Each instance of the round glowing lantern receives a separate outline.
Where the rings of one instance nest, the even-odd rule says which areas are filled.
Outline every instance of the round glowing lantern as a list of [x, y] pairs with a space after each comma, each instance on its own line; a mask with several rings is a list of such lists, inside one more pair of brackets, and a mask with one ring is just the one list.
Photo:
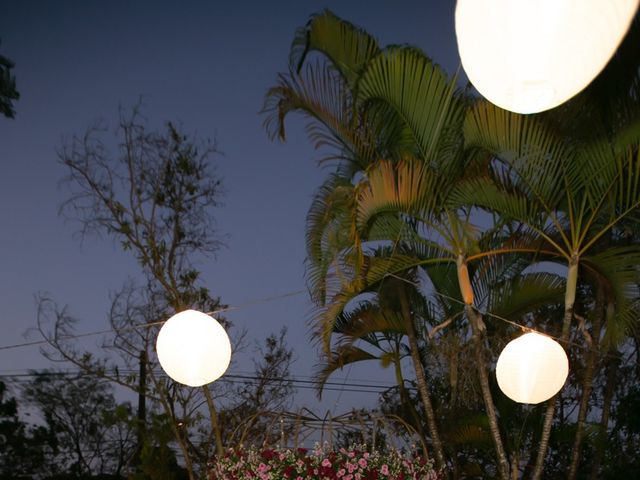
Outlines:
[[549, 337], [536, 333], [527, 333], [508, 343], [499, 356], [496, 368], [496, 372], [498, 384], [503, 393], [516, 402], [530, 404], [540, 403], [552, 397], [563, 387], [568, 375], [568, 361], [566, 353], [560, 344]]
[[156, 349], [159, 361], [164, 371], [174, 380], [183, 384], [195, 387], [210, 383], [222, 376], [228, 367], [231, 356], [231, 347], [228, 335], [222, 326], [212, 317], [204, 313], [192, 310], [186, 310], [173, 316], [164, 324], [159, 333], [156, 344]]
[[612, 56], [626, 33], [636, 11], [639, 0], [458, 0], [455, 15], [455, 27], [461, 62], [470, 81], [483, 96], [499, 107], [518, 113], [534, 113], [552, 108], [566, 101], [586, 87], [604, 67]]

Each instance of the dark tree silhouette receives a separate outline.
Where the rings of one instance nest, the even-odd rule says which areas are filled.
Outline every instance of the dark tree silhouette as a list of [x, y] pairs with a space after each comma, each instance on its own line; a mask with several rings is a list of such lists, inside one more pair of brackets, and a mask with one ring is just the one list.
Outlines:
[[18, 100], [20, 95], [16, 89], [16, 85], [15, 78], [11, 72], [15, 65], [10, 59], [0, 54], [0, 113], [6, 117], [14, 119], [15, 113], [13, 106], [13, 100]]

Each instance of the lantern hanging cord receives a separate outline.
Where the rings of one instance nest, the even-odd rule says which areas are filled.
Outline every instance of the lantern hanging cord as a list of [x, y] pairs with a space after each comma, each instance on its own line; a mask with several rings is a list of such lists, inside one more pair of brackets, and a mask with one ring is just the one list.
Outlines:
[[[237, 310], [249, 306], [265, 303], [290, 297], [299, 295], [306, 292], [306, 290], [299, 290], [287, 293], [273, 296], [251, 301], [246, 302], [242, 304], [236, 305], [214, 310], [210, 312], [206, 312], [207, 315], [214, 315], [214, 314]], [[166, 320], [161, 322], [156, 322], [156, 324], [166, 323]]]
[[[116, 333], [124, 333], [139, 330], [156, 326], [163, 325], [167, 320], [154, 322], [117, 329], [109, 329], [98, 331], [90, 332], [74, 335], [66, 335], [58, 338], [57, 340], [71, 340], [101, 335]], [[209, 312], [204, 312], [208, 315], [238, 310], [249, 306], [256, 305], [299, 295], [306, 292], [306, 290], [299, 290], [283, 294], [272, 296], [250, 301], [240, 304], [217, 309]], [[50, 340], [40, 340], [9, 345], [0, 346], [0, 351], [40, 345], [50, 344]]]
[[[525, 332], [535, 333], [546, 336], [555, 340], [569, 345], [588, 350], [590, 349], [590, 347], [568, 340], [564, 341], [559, 337], [551, 335], [545, 332], [539, 331], [534, 328], [526, 326], [493, 313], [489, 312], [483, 311], [472, 305], [472, 307], [484, 316], [491, 317], [519, 328]], [[463, 306], [466, 304], [462, 300], [436, 291], [431, 293], [457, 303]], [[411, 284], [416, 287], [421, 287], [418, 283], [405, 279], [392, 273], [388, 273], [384, 276], [389, 276]], [[605, 354], [606, 357], [611, 354]]]

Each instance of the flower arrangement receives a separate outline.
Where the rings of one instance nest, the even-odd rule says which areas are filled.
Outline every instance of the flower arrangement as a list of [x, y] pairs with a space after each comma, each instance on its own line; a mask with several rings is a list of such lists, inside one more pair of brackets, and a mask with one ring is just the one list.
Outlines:
[[300, 449], [267, 449], [263, 450], [249, 449], [232, 449], [221, 459], [216, 460], [210, 467], [209, 480], [389, 480], [440, 480], [443, 476], [434, 470], [432, 462], [417, 456], [408, 457], [393, 448], [387, 452], [368, 452], [365, 447], [357, 447], [335, 450], [317, 445], [314, 450]]

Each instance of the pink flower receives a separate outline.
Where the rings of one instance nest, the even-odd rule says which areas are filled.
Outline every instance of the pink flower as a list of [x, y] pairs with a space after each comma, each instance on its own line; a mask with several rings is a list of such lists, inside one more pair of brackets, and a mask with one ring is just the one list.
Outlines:
[[342, 449], [331, 451], [326, 446], [320, 453], [309, 456], [298, 450], [283, 449], [251, 450], [230, 450], [228, 455], [213, 463], [210, 470], [212, 477], [221, 480], [241, 479], [246, 480], [327, 480], [331, 478], [337, 480], [363, 480], [367, 478], [375, 478], [379, 480], [391, 480], [395, 475], [406, 480], [413, 479], [438, 480], [441, 476], [434, 471], [432, 463], [418, 456], [411, 460], [399, 452], [393, 451], [383, 454], [379, 452], [365, 452], [364, 448], [351, 450]]

